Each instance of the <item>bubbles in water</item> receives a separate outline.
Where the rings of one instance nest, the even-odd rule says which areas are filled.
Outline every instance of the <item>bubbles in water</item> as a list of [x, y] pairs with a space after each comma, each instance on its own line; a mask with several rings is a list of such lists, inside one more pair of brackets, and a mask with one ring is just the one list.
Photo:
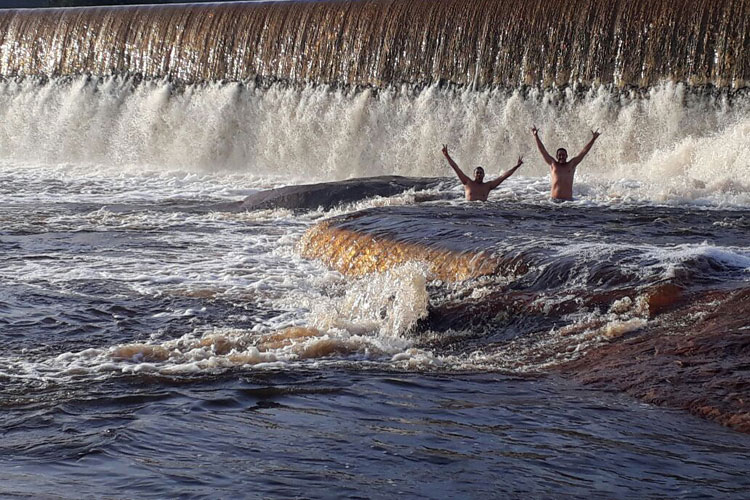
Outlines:
[[429, 298], [426, 286], [427, 282], [428, 268], [426, 264], [410, 262], [382, 273], [374, 273], [356, 280], [348, 286], [343, 296], [335, 297], [313, 304], [311, 316], [313, 325], [325, 329], [342, 328], [351, 332], [374, 332], [381, 336], [400, 337], [415, 325], [418, 320], [426, 316]]

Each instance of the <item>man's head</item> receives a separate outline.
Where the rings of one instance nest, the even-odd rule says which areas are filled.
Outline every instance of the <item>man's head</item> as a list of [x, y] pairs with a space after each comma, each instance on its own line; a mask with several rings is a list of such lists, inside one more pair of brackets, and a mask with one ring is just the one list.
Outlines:
[[483, 167], [479, 166], [475, 168], [474, 172], [475, 178], [474, 180], [481, 183], [482, 182], [485, 175], [485, 173]]
[[568, 154], [566, 149], [564, 148], [558, 148], [556, 152], [556, 157], [557, 161], [561, 163], [565, 163], [567, 159]]

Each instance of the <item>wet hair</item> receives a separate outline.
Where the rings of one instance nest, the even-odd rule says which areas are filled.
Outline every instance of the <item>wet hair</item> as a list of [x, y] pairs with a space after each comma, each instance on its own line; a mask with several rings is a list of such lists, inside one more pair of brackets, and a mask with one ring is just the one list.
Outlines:
[[556, 155], [559, 154], [560, 151], [564, 151], [566, 154], [567, 156], [567, 151], [566, 149], [561, 147], [562, 148], [558, 148], [556, 152]]
[[484, 173], [484, 168], [480, 166], [478, 166], [474, 169], [475, 173], [478, 169], [479, 170], [483, 173]]

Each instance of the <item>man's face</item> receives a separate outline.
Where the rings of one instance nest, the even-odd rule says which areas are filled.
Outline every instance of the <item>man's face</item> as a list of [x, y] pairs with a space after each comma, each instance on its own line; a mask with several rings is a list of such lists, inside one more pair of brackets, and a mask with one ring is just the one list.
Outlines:
[[567, 151], [563, 148], [559, 148], [556, 153], [556, 157], [557, 161], [561, 163], [565, 163], [567, 159]]
[[482, 182], [485, 174], [483, 168], [481, 167], [477, 167], [474, 172], [476, 182]]

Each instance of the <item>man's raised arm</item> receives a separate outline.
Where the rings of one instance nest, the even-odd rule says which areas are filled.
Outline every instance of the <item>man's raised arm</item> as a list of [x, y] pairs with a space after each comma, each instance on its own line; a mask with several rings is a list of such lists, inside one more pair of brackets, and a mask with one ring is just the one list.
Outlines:
[[458, 166], [453, 160], [450, 156], [448, 152], [447, 145], [444, 144], [443, 147], [442, 152], [450, 165], [456, 173], [460, 180], [463, 185], [467, 184], [470, 180], [461, 170]]
[[493, 180], [488, 183], [490, 189], [494, 189], [500, 185], [504, 181], [512, 175], [523, 163], [522, 157], [519, 156], [517, 164], [499, 177]]
[[599, 137], [600, 133], [597, 128], [597, 130], [592, 132], [592, 137], [590, 140], [578, 155], [569, 161], [573, 166], [577, 166], [581, 162], [591, 149], [595, 141]]
[[539, 129], [534, 125], [531, 129], [536, 141], [536, 144], [539, 150], [543, 157], [545, 162], [551, 165], [553, 164], [555, 160], [549, 154], [545, 148], [541, 140], [538, 135]]

